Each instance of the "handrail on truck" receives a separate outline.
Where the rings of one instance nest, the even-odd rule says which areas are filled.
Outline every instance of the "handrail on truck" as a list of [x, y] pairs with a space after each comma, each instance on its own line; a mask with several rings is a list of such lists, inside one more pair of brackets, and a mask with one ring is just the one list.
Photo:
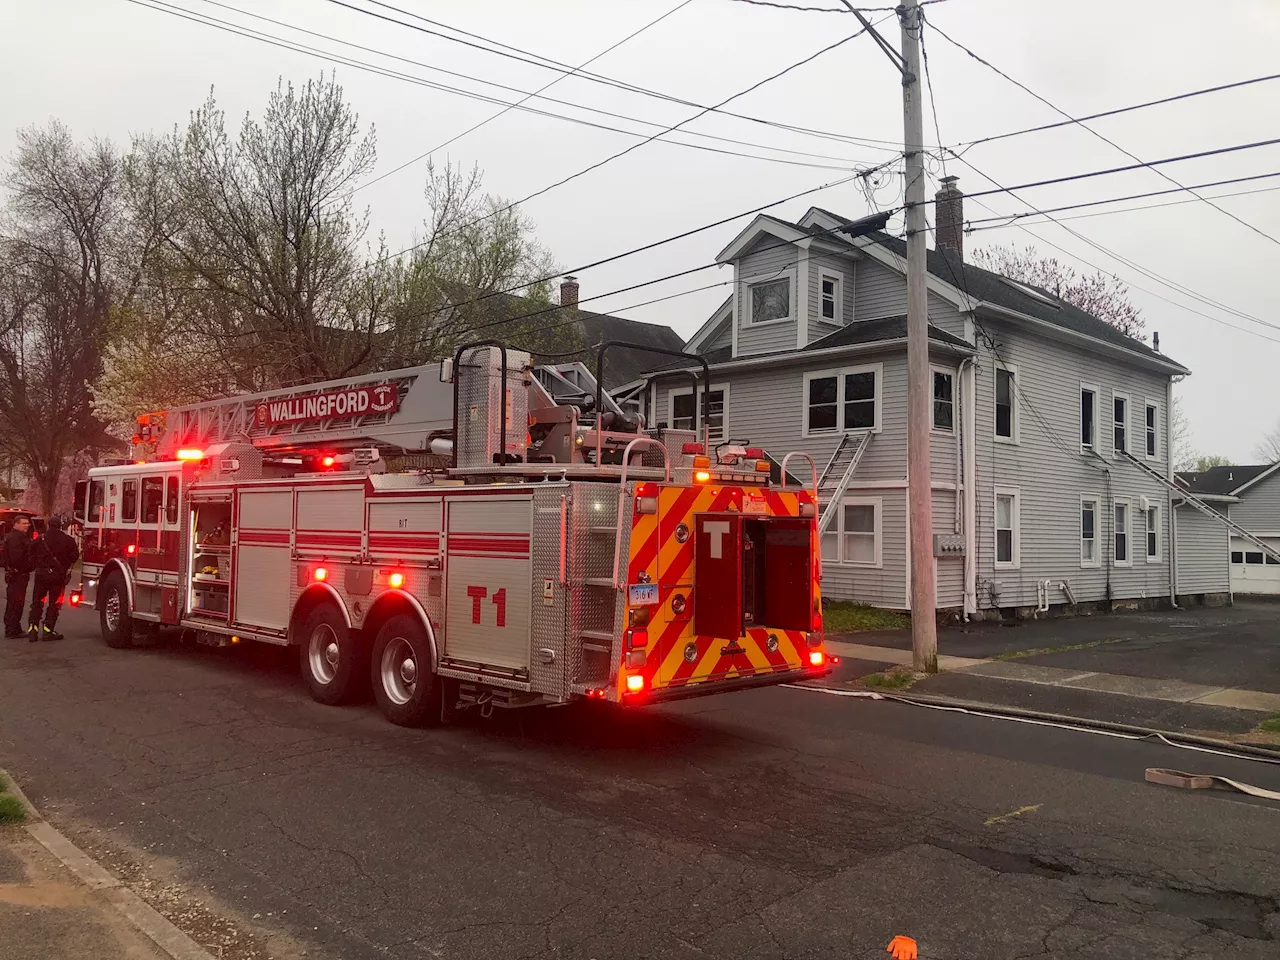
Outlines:
[[459, 418], [459, 381], [458, 370], [463, 352], [469, 350], [485, 346], [494, 346], [499, 348], [501, 356], [501, 396], [499, 465], [506, 463], [506, 442], [507, 420], [508, 362], [507, 347], [504, 342], [496, 339], [487, 339], [462, 344], [455, 351], [453, 361], [453, 421], [454, 441], [452, 467], [457, 469], [460, 443]]
[[694, 420], [695, 429], [701, 418], [704, 448], [709, 449], [709, 429], [705, 421], [709, 411], [710, 377], [709, 363], [699, 355], [630, 342], [612, 340], [599, 343], [596, 361], [596, 395], [595, 402], [596, 424], [596, 465], [600, 466], [602, 451], [601, 425], [603, 394], [603, 366], [605, 354], [610, 347], [620, 347], [697, 361], [703, 367], [703, 383], [702, 414], [699, 418], [699, 406], [695, 399]]
[[669, 483], [671, 479], [671, 463], [669, 454], [664, 444], [653, 438], [639, 436], [629, 442], [623, 453], [622, 467], [619, 490], [617, 513], [617, 526], [613, 567], [613, 581], [616, 589], [622, 589], [622, 584], [618, 581], [622, 532], [623, 507], [626, 495], [627, 472], [631, 451], [638, 444], [646, 444], [657, 447], [664, 455], [664, 482]]
[[[792, 451], [784, 456], [780, 469], [781, 478], [784, 487], [787, 475], [787, 463], [793, 457], [802, 457], [810, 463], [813, 479], [813, 486], [814, 510], [813, 527], [817, 527], [820, 508], [819, 481], [816, 463], [813, 457], [805, 451]], [[822, 562], [821, 549], [819, 549], [815, 558], [817, 574], [820, 581], [822, 573]]]

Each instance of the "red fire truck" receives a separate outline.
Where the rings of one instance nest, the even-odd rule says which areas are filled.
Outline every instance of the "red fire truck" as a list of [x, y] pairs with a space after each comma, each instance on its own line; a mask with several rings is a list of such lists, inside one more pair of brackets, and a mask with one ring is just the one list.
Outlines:
[[529, 355], [491, 341], [465, 346], [439, 364], [204, 403], [139, 418], [139, 442], [155, 450], [146, 460], [94, 469], [77, 493], [77, 516], [85, 523], [83, 599], [98, 610], [105, 643], [123, 649], [168, 626], [199, 643], [223, 645], [252, 641], [295, 646], [312, 696], [336, 704], [371, 690], [385, 717], [401, 725], [437, 724], [460, 709], [559, 704], [582, 698], [639, 704], [812, 678], [828, 673], [821, 621], [815, 468], [803, 453], [783, 460], [804, 463], [814, 485], [771, 483], [776, 466], [757, 449], [706, 446], [706, 431], [650, 430], [612, 401], [583, 366], [532, 367]]

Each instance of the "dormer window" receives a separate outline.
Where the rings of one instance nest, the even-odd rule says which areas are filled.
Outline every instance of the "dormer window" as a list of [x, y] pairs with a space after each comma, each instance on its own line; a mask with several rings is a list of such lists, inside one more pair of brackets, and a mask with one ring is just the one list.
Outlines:
[[756, 324], [789, 319], [791, 315], [791, 279], [785, 278], [751, 284], [749, 288], [751, 309], [750, 322]]

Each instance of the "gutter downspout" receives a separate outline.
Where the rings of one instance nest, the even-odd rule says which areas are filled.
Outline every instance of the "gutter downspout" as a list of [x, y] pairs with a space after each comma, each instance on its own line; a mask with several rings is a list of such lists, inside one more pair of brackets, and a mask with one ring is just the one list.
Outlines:
[[962, 384], [964, 433], [962, 447], [964, 463], [964, 532], [965, 538], [964, 601], [963, 608], [965, 620], [977, 612], [976, 597], [977, 562], [976, 551], [977, 530], [976, 411], [976, 358], [967, 358], [962, 374]]
[[[1177, 534], [1177, 513], [1174, 505], [1172, 489], [1166, 489], [1169, 518], [1169, 532], [1170, 540], [1168, 553], [1169, 559], [1170, 597], [1171, 605], [1174, 609], [1178, 609], [1177, 597], [1179, 589], [1178, 578]], [[1166, 410], [1166, 455], [1167, 475], [1171, 485], [1175, 482], [1173, 458], [1173, 431], [1172, 427], [1174, 411], [1173, 378], [1168, 380]]]
[[967, 401], [963, 388], [963, 373], [970, 358], [965, 358], [960, 362], [955, 380], [955, 422], [954, 426], [955, 442], [955, 493], [953, 534], [963, 533], [962, 518], [962, 494], [961, 485], [963, 480], [962, 461], [965, 433], [963, 426], [964, 412]]

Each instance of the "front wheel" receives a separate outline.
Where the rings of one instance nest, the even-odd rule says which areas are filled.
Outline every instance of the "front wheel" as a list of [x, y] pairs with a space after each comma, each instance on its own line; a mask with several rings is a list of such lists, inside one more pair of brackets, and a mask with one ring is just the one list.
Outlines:
[[118, 573], [110, 573], [101, 583], [97, 604], [100, 612], [100, 627], [103, 638], [108, 646], [115, 649], [130, 648], [133, 644], [133, 624], [127, 590], [122, 576]]
[[374, 643], [371, 661], [371, 678], [375, 699], [380, 710], [388, 720], [400, 726], [413, 727], [437, 726], [442, 722], [442, 683], [432, 669], [432, 655], [429, 637], [419, 618], [401, 613], [389, 619], [378, 632]]
[[363, 651], [357, 637], [350, 632], [340, 611], [330, 603], [322, 603], [310, 612], [301, 629], [299, 646], [302, 671], [312, 696], [316, 701], [329, 705], [337, 705], [354, 699], [360, 692], [364, 679]]

